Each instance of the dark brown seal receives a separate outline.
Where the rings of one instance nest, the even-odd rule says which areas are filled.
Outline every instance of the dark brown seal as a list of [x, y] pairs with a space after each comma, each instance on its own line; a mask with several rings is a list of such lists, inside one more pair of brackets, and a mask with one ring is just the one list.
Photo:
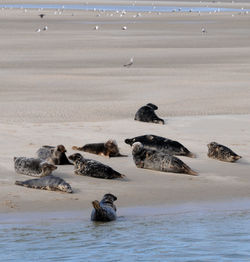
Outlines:
[[137, 142], [132, 145], [132, 149], [133, 159], [135, 163], [135, 164], [138, 168], [142, 168], [165, 172], [182, 173], [192, 175], [196, 175], [198, 174], [194, 171], [182, 161], [176, 157], [153, 150], [149, 149], [145, 149], [141, 143]]
[[46, 176], [39, 179], [32, 179], [24, 181], [16, 181], [15, 184], [17, 185], [24, 186], [30, 188], [41, 189], [53, 191], [61, 191], [69, 193], [71, 193], [73, 192], [70, 185], [62, 179], [59, 177], [55, 177], [57, 176], [49, 175], [51, 176]]
[[43, 161], [44, 160], [34, 158], [18, 157], [14, 157], [14, 167], [16, 172], [20, 174], [29, 175], [27, 176], [41, 177], [50, 175], [53, 171], [57, 169], [57, 167], [56, 166]]
[[93, 208], [91, 215], [91, 220], [94, 221], [99, 221], [106, 222], [116, 220], [117, 217], [116, 212], [117, 211], [116, 207], [113, 202], [117, 200], [117, 197], [112, 194], [105, 194], [100, 202], [97, 200], [96, 200], [92, 202]]
[[142, 143], [145, 149], [150, 149], [155, 150], [171, 155], [177, 155], [190, 157], [194, 158], [196, 154], [191, 153], [187, 148], [177, 141], [172, 140], [167, 138], [154, 135], [142, 135], [144, 136], [139, 136], [129, 139], [125, 139], [125, 143], [129, 144], [131, 147], [133, 143], [138, 142]]
[[94, 154], [106, 156], [111, 157], [125, 157], [128, 155], [124, 155], [120, 154], [118, 146], [115, 140], [108, 140], [107, 142], [103, 143], [95, 143], [87, 144], [81, 147], [73, 146], [72, 149], [86, 152]]
[[68, 159], [65, 153], [67, 152], [66, 148], [62, 145], [58, 145], [57, 147], [45, 145], [46, 146], [42, 146], [37, 152], [37, 155], [39, 158], [49, 162], [50, 163], [56, 165], [73, 165]]
[[164, 120], [160, 118], [155, 114], [155, 110], [159, 109], [158, 108], [157, 106], [151, 103], [146, 104], [148, 105], [143, 106], [137, 111], [135, 115], [134, 120], [145, 122], [148, 122], [160, 124], [165, 124]]
[[230, 149], [227, 147], [223, 145], [219, 144], [215, 142], [212, 142], [207, 145], [208, 147], [208, 157], [215, 159], [217, 159], [221, 161], [230, 162], [234, 162], [238, 160], [243, 157], [238, 155]]
[[88, 176], [97, 178], [110, 179], [120, 178], [124, 178], [125, 176], [116, 171], [110, 167], [101, 163], [101, 162], [95, 160], [89, 159], [85, 159], [81, 154], [77, 153], [73, 154], [74, 155], [69, 156], [69, 159], [73, 161], [74, 163], [75, 174], [77, 175]]

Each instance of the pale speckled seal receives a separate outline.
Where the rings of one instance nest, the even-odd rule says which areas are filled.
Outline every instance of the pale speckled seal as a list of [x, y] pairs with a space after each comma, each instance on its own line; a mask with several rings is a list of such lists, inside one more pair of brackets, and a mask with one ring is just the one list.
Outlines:
[[69, 193], [71, 193], [73, 192], [71, 187], [69, 184], [59, 177], [53, 176], [54, 175], [50, 175], [37, 179], [32, 179], [24, 181], [16, 181], [15, 184], [18, 185], [30, 188], [39, 189], [41, 189], [53, 191], [61, 191]]
[[17, 173], [36, 177], [41, 177], [50, 175], [57, 167], [56, 166], [43, 161], [44, 160], [34, 158], [18, 157], [14, 157], [14, 166], [15, 170]]
[[132, 145], [132, 153], [135, 164], [138, 168], [142, 168], [165, 172], [182, 173], [192, 175], [196, 175], [198, 174], [194, 171], [182, 161], [176, 157], [153, 150], [149, 149], [145, 149], [141, 143], [137, 142]]
[[234, 162], [238, 160], [242, 157], [238, 155], [230, 149], [227, 147], [223, 145], [219, 144], [215, 142], [212, 142], [207, 145], [208, 147], [208, 157], [222, 161], [229, 162]]
[[166, 138], [154, 135], [142, 135], [144, 136], [139, 136], [129, 139], [125, 139], [125, 143], [129, 144], [131, 147], [133, 143], [138, 142], [142, 143], [145, 149], [150, 149], [155, 150], [171, 155], [177, 155], [190, 157], [194, 158], [196, 154], [191, 153], [187, 148], [177, 141], [176, 141]]
[[101, 162], [95, 160], [89, 159], [85, 159], [81, 154], [77, 153], [74, 154], [69, 156], [69, 159], [74, 162], [74, 171], [76, 175], [88, 176], [98, 178], [109, 179], [120, 178], [124, 178], [125, 176], [116, 171], [110, 167], [101, 163]]
[[94, 154], [106, 156], [111, 157], [126, 157], [126, 155], [124, 155], [120, 154], [118, 146], [115, 140], [108, 140], [107, 142], [103, 143], [95, 143], [87, 144], [81, 147], [73, 146], [72, 149], [86, 152]]
[[65, 153], [67, 152], [64, 146], [62, 145], [58, 145], [57, 147], [45, 145], [46, 146], [42, 146], [37, 152], [36, 151], [38, 158], [45, 160], [50, 163], [56, 165], [73, 165], [68, 159]]
[[106, 222], [116, 220], [117, 217], [116, 212], [116, 207], [113, 202], [117, 200], [117, 197], [112, 194], [105, 194], [100, 202], [97, 200], [96, 200], [92, 202], [93, 208], [91, 215], [91, 220], [94, 221], [99, 221]]
[[146, 104], [148, 105], [143, 106], [137, 111], [135, 115], [134, 120], [145, 122], [148, 122], [160, 124], [165, 124], [164, 120], [160, 118], [155, 114], [155, 110], [159, 109], [158, 108], [157, 106], [151, 103]]

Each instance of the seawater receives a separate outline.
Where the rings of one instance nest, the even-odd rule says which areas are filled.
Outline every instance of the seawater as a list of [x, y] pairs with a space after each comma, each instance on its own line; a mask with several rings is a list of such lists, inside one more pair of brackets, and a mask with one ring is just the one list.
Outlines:
[[246, 9], [242, 10], [243, 9], [229, 8], [204, 7], [188, 7], [182, 6], [184, 7], [176, 6], [155, 6], [149, 5], [151, 6], [135, 5], [91, 5], [87, 4], [83, 5], [63, 5], [53, 4], [55, 5], [49, 4], [7, 4], [5, 5], [1, 4], [0, 8], [14, 8], [21, 9], [19, 8], [32, 9], [50, 9], [73, 10], [88, 10], [111, 11], [120, 11], [143, 12], [233, 12], [250, 11], [250, 10]]
[[95, 223], [90, 221], [89, 214], [78, 212], [73, 212], [46, 214], [29, 214], [0, 216], [0, 261], [103, 261], [159, 261], [192, 262], [196, 261], [213, 262], [230, 261], [235, 262], [250, 261], [250, 208], [230, 208], [225, 210], [221, 208], [213, 209], [203, 209], [199, 207], [194, 210], [186, 209], [173, 210], [170, 212], [166, 209], [144, 209], [140, 208], [122, 209], [117, 221], [106, 223]]

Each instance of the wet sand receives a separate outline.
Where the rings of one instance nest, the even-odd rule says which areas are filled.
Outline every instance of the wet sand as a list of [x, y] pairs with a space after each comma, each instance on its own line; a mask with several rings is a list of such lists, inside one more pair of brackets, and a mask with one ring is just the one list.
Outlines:
[[[118, 203], [120, 207], [168, 204], [202, 201], [219, 201], [249, 197], [250, 132], [249, 123], [250, 109], [249, 72], [250, 68], [249, 25], [250, 15], [233, 13], [203, 14], [147, 14], [134, 18], [135, 13], [128, 13], [122, 17], [111, 12], [104, 13], [80, 11], [64, 11], [62, 15], [55, 15], [53, 10], [42, 10], [46, 15], [44, 19], [40, 19], [38, 10], [0, 10], [1, 25], [0, 60], [1, 85], [0, 90], [0, 132], [2, 140], [0, 154], [0, 212], [81, 210], [90, 207], [90, 202], [95, 199], [100, 199], [105, 192], [112, 192], [118, 196]], [[61, 166], [53, 173], [63, 178], [73, 186], [74, 195], [23, 188], [14, 185], [15, 180], [26, 180], [30, 177], [15, 174], [13, 164], [13, 156], [33, 156], [38, 148], [44, 144], [56, 145], [64, 144], [68, 150], [68, 154], [73, 153], [70, 146], [94, 142], [103, 142], [110, 138], [116, 139], [122, 153], [129, 154], [129, 158], [110, 159], [88, 154], [84, 155], [110, 165], [122, 173], [127, 175], [128, 181], [111, 181], [75, 176], [72, 166]], [[181, 142], [197, 155], [197, 159], [180, 158], [199, 173], [198, 177], [176, 174], [155, 172], [136, 168], [133, 162], [130, 147], [123, 142], [125, 138], [150, 133], [167, 137]], [[208, 158], [206, 144], [214, 140], [230, 147], [244, 158], [233, 164], [216, 161]], [[138, 107], [149, 102], [159, 105], [158, 115], [166, 119], [167, 124], [163, 126], [132, 121]], [[133, 56], [134, 64], [130, 69], [122, 66]], [[36, 29], [48, 26], [48, 30], [36, 33]], [[201, 34], [201, 27], [206, 27], [207, 34]], [[95, 25], [99, 25], [99, 30], [93, 30]], [[121, 26], [127, 26], [127, 30], [121, 30]]]

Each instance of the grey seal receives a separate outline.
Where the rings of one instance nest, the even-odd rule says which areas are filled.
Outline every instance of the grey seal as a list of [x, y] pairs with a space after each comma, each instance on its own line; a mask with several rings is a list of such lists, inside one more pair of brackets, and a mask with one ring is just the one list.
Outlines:
[[160, 118], [155, 114], [155, 110], [159, 109], [158, 108], [157, 106], [151, 103], [146, 104], [148, 105], [143, 106], [137, 111], [135, 115], [134, 120], [145, 122], [148, 122], [160, 124], [165, 124], [164, 120]]
[[125, 157], [128, 155], [124, 155], [120, 154], [118, 146], [116, 141], [114, 140], [108, 140], [107, 142], [103, 143], [93, 143], [87, 144], [81, 147], [73, 146], [72, 149], [86, 152], [94, 154], [106, 156], [111, 157]]
[[73, 161], [74, 163], [74, 171], [76, 175], [90, 176], [91, 177], [107, 179], [124, 178], [125, 176], [116, 171], [110, 167], [98, 161], [84, 158], [81, 154], [77, 153], [74, 154], [69, 156], [69, 159]]
[[58, 145], [57, 147], [45, 145], [38, 149], [38, 150], [36, 153], [38, 157], [39, 158], [40, 158], [47, 161], [48, 162], [55, 165], [73, 165], [68, 159], [65, 153], [67, 152], [66, 148], [62, 145]]
[[113, 202], [117, 200], [117, 197], [112, 194], [105, 194], [100, 202], [97, 200], [96, 200], [92, 202], [93, 208], [91, 215], [91, 220], [94, 221], [99, 221], [106, 222], [116, 220], [117, 217], [116, 212], [117, 211], [116, 207]]
[[212, 142], [207, 145], [208, 147], [208, 157], [215, 159], [217, 159], [221, 161], [230, 162], [234, 162], [238, 160], [243, 157], [238, 155], [230, 149], [227, 147], [223, 145], [219, 144], [215, 142]]
[[179, 158], [153, 150], [149, 149], [145, 149], [141, 143], [137, 142], [132, 145], [132, 153], [135, 164], [138, 168], [142, 168], [165, 172], [182, 173], [192, 175], [197, 175], [197, 172], [194, 171], [182, 161]]
[[57, 167], [56, 166], [43, 161], [44, 160], [34, 158], [18, 157], [14, 157], [14, 167], [16, 172], [20, 174], [29, 175], [27, 176], [41, 177], [50, 175], [53, 171], [57, 169]]
[[177, 155], [190, 157], [194, 158], [195, 154], [189, 151], [187, 148], [177, 141], [172, 140], [164, 137], [153, 135], [148, 135], [139, 136], [129, 139], [130, 138], [125, 139], [125, 143], [130, 145], [131, 147], [133, 143], [138, 142], [142, 143], [144, 147], [145, 148], [159, 151], [163, 153], [166, 153], [170, 155]]
[[32, 179], [24, 181], [16, 181], [15, 184], [18, 185], [30, 188], [41, 189], [53, 191], [61, 191], [69, 193], [71, 193], [73, 192], [71, 187], [69, 184], [59, 177], [53, 176], [54, 175], [51, 175], [37, 179]]

